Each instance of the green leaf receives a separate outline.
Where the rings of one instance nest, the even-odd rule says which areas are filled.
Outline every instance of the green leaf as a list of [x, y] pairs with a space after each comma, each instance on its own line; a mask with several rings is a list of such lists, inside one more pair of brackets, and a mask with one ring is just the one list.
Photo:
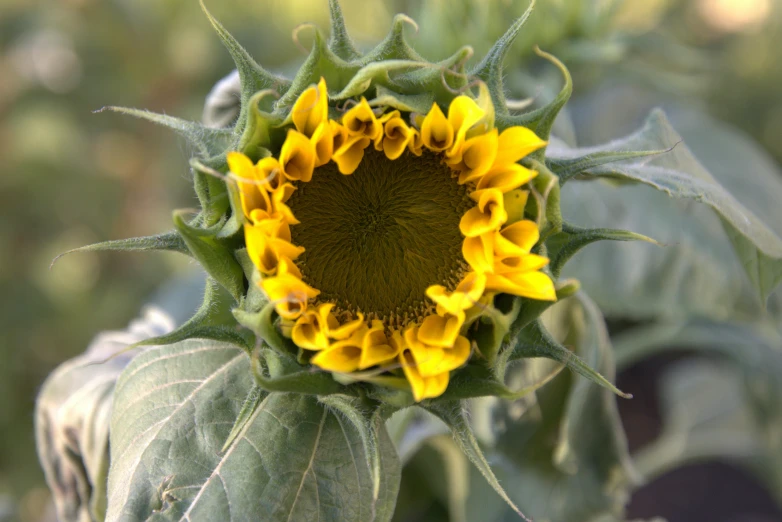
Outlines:
[[531, 520], [524, 515], [507, 494], [495, 476], [478, 443], [466, 415], [466, 411], [459, 401], [443, 401], [426, 407], [430, 412], [440, 417], [451, 430], [454, 438], [459, 448], [470, 460], [486, 481], [517, 515], [527, 521]]
[[[59, 520], [104, 520], [106, 513], [106, 482], [109, 469], [109, 427], [115, 383], [123, 369], [140, 351], [123, 349], [137, 341], [160, 334], [173, 328], [171, 318], [152, 307], [122, 331], [100, 332], [84, 353], [61, 364], [47, 377], [36, 400], [35, 415], [36, 440], [39, 458], [48, 483], [51, 489]], [[116, 357], [118, 350], [124, 353]]]
[[[718, 183], [681, 142], [681, 138], [670, 126], [661, 111], [653, 111], [644, 128], [628, 138], [606, 145], [603, 150], [633, 150], [655, 148], [659, 149], [675, 147], [670, 153], [642, 161], [625, 160], [592, 168], [581, 173], [580, 178], [605, 178], [644, 184], [666, 193], [669, 197], [689, 199], [703, 203], [712, 209], [719, 216], [745, 270], [764, 303], [769, 295], [782, 280], [782, 240], [759, 218], [741, 205], [735, 197]], [[549, 150], [550, 157], [556, 158], [561, 154], [555, 150]]]
[[158, 235], [106, 241], [76, 248], [63, 253], [54, 258], [50, 266], [50, 268], [62, 257], [71, 253], [101, 251], [167, 251], [178, 252], [184, 254], [191, 254], [185, 243], [181, 235], [176, 230]]
[[602, 228], [581, 228], [563, 222], [562, 231], [550, 237], [546, 243], [551, 261], [549, 266], [555, 278], [558, 278], [565, 264], [579, 251], [586, 246], [598, 241], [643, 241], [662, 246], [654, 240], [644, 235], [625, 230]]
[[211, 277], [223, 286], [237, 301], [241, 300], [245, 292], [244, 283], [244, 274], [242, 268], [233, 256], [231, 250], [215, 239], [215, 232], [205, 229], [192, 226], [185, 221], [182, 212], [178, 211], [173, 214], [174, 223], [190, 251]]
[[[534, 520], [583, 521], [602, 515], [621, 517], [629, 494], [639, 479], [628, 454], [627, 443], [617, 411], [616, 396], [608, 390], [564, 371], [550, 383], [521, 401], [511, 402], [488, 398], [473, 403], [472, 416], [475, 432], [480, 434], [493, 470], [511, 498]], [[558, 304], [547, 314], [547, 326], [564, 343], [571, 345], [584, 361], [609, 378], [614, 376], [613, 354], [599, 310], [581, 293], [574, 298]], [[467, 504], [467, 520], [494, 522], [513, 520], [516, 516], [492, 496], [488, 486], [474, 472]], [[542, 360], [526, 360], [528, 365], [540, 365]]]
[[[373, 500], [372, 478], [360, 434], [343, 415], [321, 405], [315, 397], [297, 394], [267, 393], [248, 417], [246, 400], [254, 385], [248, 356], [238, 347], [214, 342], [188, 341], [147, 351], [135, 358], [122, 374], [116, 388], [111, 429], [112, 466], [109, 475], [108, 520], [256, 520], [260, 513], [268, 521], [309, 520], [365, 522], [369, 520], [384, 521], [391, 520], [400, 474], [399, 464], [389, 437], [382, 425], [377, 431], [381, 486], [379, 499]], [[239, 433], [231, 433], [243, 411], [246, 419]], [[224, 451], [220, 451], [229, 436], [233, 439]]]

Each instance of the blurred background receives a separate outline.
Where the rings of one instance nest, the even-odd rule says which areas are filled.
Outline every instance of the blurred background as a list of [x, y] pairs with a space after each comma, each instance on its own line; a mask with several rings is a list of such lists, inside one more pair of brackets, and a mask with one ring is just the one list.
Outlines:
[[[171, 209], [196, 206], [187, 168], [188, 148], [179, 138], [151, 124], [112, 113], [92, 113], [105, 105], [135, 106], [194, 120], [200, 119], [204, 99], [214, 83], [231, 71], [232, 63], [194, 0], [0, 0], [0, 310], [0, 520], [40, 521], [45, 514], [48, 494], [35, 454], [32, 411], [38, 386], [57, 364], [81, 352], [97, 331], [124, 327], [164, 280], [193, 268], [187, 258], [173, 254], [136, 254], [82, 253], [64, 257], [50, 270], [55, 255], [87, 243], [163, 232], [171, 228]], [[532, 58], [533, 43], [561, 58], [574, 74], [573, 125], [564, 129], [585, 145], [611, 139], [638, 127], [647, 106], [672, 103], [693, 108], [734, 126], [760, 146], [778, 163], [782, 161], [782, 62], [778, 48], [782, 35], [782, 0], [542, 0], [507, 61], [509, 85], [522, 91], [534, 81], [545, 87], [550, 69]], [[470, 43], [479, 58], [527, 3], [505, 0], [342, 0], [347, 25], [361, 47], [383, 38], [395, 12], [406, 12], [425, 29], [410, 40], [427, 59], [441, 58]], [[264, 66], [279, 73], [293, 70], [305, 55], [290, 36], [299, 23], [311, 22], [328, 32], [327, 0], [232, 0], [208, 2], [211, 11]], [[727, 486], [724, 495], [736, 497], [738, 506], [703, 520], [782, 521], [769, 493], [736, 470], [726, 471], [744, 489]], [[634, 516], [666, 515], [672, 522], [701, 520], [680, 505], [665, 505], [665, 493], [651, 488], [634, 497], [630, 511]], [[620, 386], [642, 398], [622, 408], [656, 408], [644, 370], [620, 378]], [[672, 488], [687, 489], [711, 475], [691, 469]], [[720, 491], [699, 486], [690, 490], [694, 499]], [[643, 414], [624, 410], [625, 417], [643, 423]], [[311, 32], [301, 31], [300, 44], [307, 48]], [[644, 438], [643, 428], [629, 435]]]

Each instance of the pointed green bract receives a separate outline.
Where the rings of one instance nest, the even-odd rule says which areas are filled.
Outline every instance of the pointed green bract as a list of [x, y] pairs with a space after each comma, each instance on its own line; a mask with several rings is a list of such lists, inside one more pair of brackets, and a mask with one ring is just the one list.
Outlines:
[[531, 0], [527, 10], [516, 20], [502, 37], [498, 40], [479, 64], [470, 73], [483, 80], [487, 85], [496, 109], [503, 115], [509, 114], [506, 104], [505, 94], [502, 81], [503, 73], [502, 69], [504, 60], [510, 48], [534, 9], [535, 0]]
[[61, 257], [72, 253], [102, 251], [125, 251], [129, 252], [138, 251], [171, 251], [186, 254], [190, 253], [181, 235], [176, 230], [166, 233], [152, 236], [140, 237], [118, 240], [112, 240], [79, 247], [60, 254], [52, 260], [50, 268], [54, 266]]

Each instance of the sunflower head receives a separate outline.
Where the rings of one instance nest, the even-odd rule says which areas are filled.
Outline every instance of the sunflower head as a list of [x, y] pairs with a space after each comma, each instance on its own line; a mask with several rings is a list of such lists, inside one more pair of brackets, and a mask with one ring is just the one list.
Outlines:
[[414, 24], [405, 14], [395, 17], [390, 34], [370, 52], [360, 53], [348, 37], [337, 1], [331, 0], [332, 30], [328, 39], [315, 30], [312, 50], [293, 80], [269, 74], [214, 19], [206, 13], [236, 62], [241, 87], [240, 112], [229, 127], [208, 128], [165, 117], [145, 115], [179, 130], [196, 143], [198, 154], [191, 162], [202, 210], [191, 220], [177, 213], [175, 245], [192, 254], [208, 271], [212, 288], [224, 288], [232, 297], [233, 317], [245, 330], [215, 326], [209, 319], [221, 292], [208, 292], [202, 317], [182, 330], [179, 337], [203, 336], [243, 343], [251, 354], [258, 383], [269, 390], [322, 394], [353, 393], [398, 406], [434, 398], [449, 399], [486, 395], [514, 396], [504, 383], [505, 366], [512, 356], [552, 356], [543, 352], [527, 355], [517, 350], [517, 336], [552, 303], [577, 289], [576, 284], [555, 285], [556, 271], [550, 270], [546, 239], [561, 230], [557, 178], [547, 167], [543, 156], [554, 118], [570, 94], [570, 81], [564, 66], [543, 52], [565, 74], [565, 88], [551, 103], [531, 112], [516, 114], [507, 107], [502, 82], [502, 59], [528, 16], [521, 17], [476, 66], [468, 70], [469, 46], [438, 64], [425, 60], [406, 42], [405, 27]]

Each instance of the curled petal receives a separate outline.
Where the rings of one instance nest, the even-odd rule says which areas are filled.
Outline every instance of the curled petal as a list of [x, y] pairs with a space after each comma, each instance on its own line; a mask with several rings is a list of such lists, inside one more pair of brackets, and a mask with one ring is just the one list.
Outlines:
[[[482, 273], [471, 272], [466, 275], [453, 292], [448, 292], [445, 287], [438, 285], [429, 286], [426, 291], [426, 295], [438, 305], [438, 314], [443, 316], [447, 314], [457, 316], [467, 309], [472, 308], [482, 295], [485, 288], [486, 276]], [[422, 338], [419, 332], [419, 337], [425, 342], [429, 342]], [[420, 329], [423, 330], [423, 324]]]
[[[304, 248], [290, 243], [290, 234], [287, 224], [283, 224], [276, 220], [269, 219], [254, 225], [247, 224], [244, 228], [246, 245], [249, 257], [261, 273], [269, 275], [275, 273], [282, 258], [293, 260], [304, 252]], [[280, 229], [288, 232], [279, 235]]]
[[299, 96], [292, 109], [291, 114], [294, 125], [299, 132], [308, 137], [312, 137], [319, 126], [328, 120], [328, 95], [325, 81], [322, 77], [317, 86], [313, 86], [307, 89]]
[[[325, 305], [320, 305], [316, 311], [308, 310], [300, 317], [296, 321], [292, 329], [291, 337], [295, 344], [302, 348], [312, 350], [324, 350], [329, 348], [330, 344], [327, 333], [328, 329], [327, 319], [324, 322], [323, 309]], [[328, 309], [325, 314], [328, 315]]]
[[523, 166], [516, 163], [495, 165], [487, 172], [483, 176], [478, 182], [476, 188], [479, 190], [493, 188], [497, 189], [504, 193], [509, 192], [520, 187], [536, 177], [538, 173]]
[[423, 144], [429, 149], [433, 151], [438, 152], [448, 149], [453, 145], [454, 137], [454, 130], [450, 123], [436, 103], [434, 102], [430, 111], [423, 120], [421, 127], [421, 139]]
[[460, 230], [465, 237], [475, 237], [497, 229], [508, 220], [508, 216], [504, 208], [503, 194], [498, 189], [487, 189], [471, 193], [471, 197], [477, 200], [478, 205], [472, 208], [465, 213], [460, 222]]
[[358, 167], [364, 155], [364, 150], [370, 144], [371, 140], [367, 137], [360, 135], [348, 136], [346, 141], [335, 151], [332, 158], [337, 165], [340, 172], [346, 175], [352, 174]]
[[309, 286], [301, 280], [301, 274], [297, 267], [288, 259], [281, 257], [276, 276], [263, 278], [261, 282], [261, 286], [271, 301], [275, 303], [275, 307], [279, 315], [286, 319], [296, 319], [307, 310], [308, 300], [319, 295], [320, 291]]
[[415, 402], [419, 402], [427, 398], [433, 398], [442, 395], [446, 389], [449, 381], [449, 372], [429, 377], [424, 377], [420, 374], [410, 351], [406, 350], [399, 356], [399, 362], [410, 385]]
[[529, 154], [547, 145], [547, 142], [542, 140], [531, 130], [525, 127], [517, 126], [506, 128], [499, 136], [498, 150], [495, 162], [496, 165], [503, 165], [515, 163]]
[[465, 238], [462, 247], [462, 253], [465, 260], [475, 272], [492, 273], [494, 264], [494, 233], [490, 232], [479, 236]]
[[[362, 346], [362, 351], [359, 368], [361, 370], [374, 366], [390, 362], [397, 358], [402, 348], [401, 339], [393, 340], [386, 335], [384, 326], [381, 321], [375, 320], [372, 323], [372, 327], [367, 330], [364, 336]], [[400, 336], [399, 332], [395, 332], [392, 335]]]
[[362, 98], [361, 102], [349, 110], [343, 115], [342, 120], [343, 125], [351, 136], [358, 136], [365, 137], [372, 141], [378, 138], [382, 132], [382, 123], [377, 119], [366, 99]]
[[497, 133], [496, 129], [492, 129], [489, 133], [471, 138], [465, 141], [460, 157], [460, 161], [451, 167], [460, 172], [458, 183], [462, 184], [479, 179], [487, 173], [493, 164], [497, 150]]
[[319, 352], [312, 358], [311, 362], [322, 369], [339, 373], [349, 373], [358, 370], [362, 351], [360, 345], [352, 344], [347, 341], [340, 341], [333, 344], [331, 348]]
[[507, 226], [495, 234], [494, 243], [494, 248], [495, 256], [499, 259], [520, 256], [528, 254], [534, 245], [539, 241], [540, 235], [537, 224], [533, 221], [529, 220], [522, 220]]
[[315, 166], [316, 156], [315, 146], [306, 136], [295, 130], [290, 129], [281, 150], [279, 160], [283, 174], [287, 179], [291, 180], [307, 182], [311, 180], [313, 171]]
[[494, 273], [502, 275], [506, 275], [511, 273], [530, 272], [539, 270], [549, 264], [549, 259], [545, 257], [534, 254], [528, 254], [517, 257], [509, 257], [495, 262], [495, 268]]
[[532, 271], [534, 272], [522, 272], [503, 274], [493, 274], [487, 275], [487, 291], [505, 293], [539, 300], [556, 301], [556, 293], [553, 282], [546, 273]]
[[446, 314], [445, 316], [437, 315], [430, 315], [425, 318], [418, 330], [417, 336], [419, 341], [429, 347], [435, 347], [445, 349], [450, 349], [454, 344], [464, 321], [464, 313], [460, 310], [458, 315], [454, 315]]
[[415, 131], [408, 126], [401, 117], [394, 117], [385, 123], [381, 147], [388, 159], [393, 160], [398, 159], [408, 146], [411, 140], [415, 138]]
[[455, 98], [449, 106], [448, 115], [448, 120], [454, 132], [454, 143], [447, 153], [448, 156], [456, 155], [460, 157], [461, 148], [466, 136], [468, 130], [482, 119], [485, 113], [472, 98], [463, 95]]
[[314, 167], [322, 166], [330, 161], [334, 150], [334, 129], [330, 121], [324, 121], [316, 128], [312, 135], [311, 141], [314, 144], [316, 159]]

